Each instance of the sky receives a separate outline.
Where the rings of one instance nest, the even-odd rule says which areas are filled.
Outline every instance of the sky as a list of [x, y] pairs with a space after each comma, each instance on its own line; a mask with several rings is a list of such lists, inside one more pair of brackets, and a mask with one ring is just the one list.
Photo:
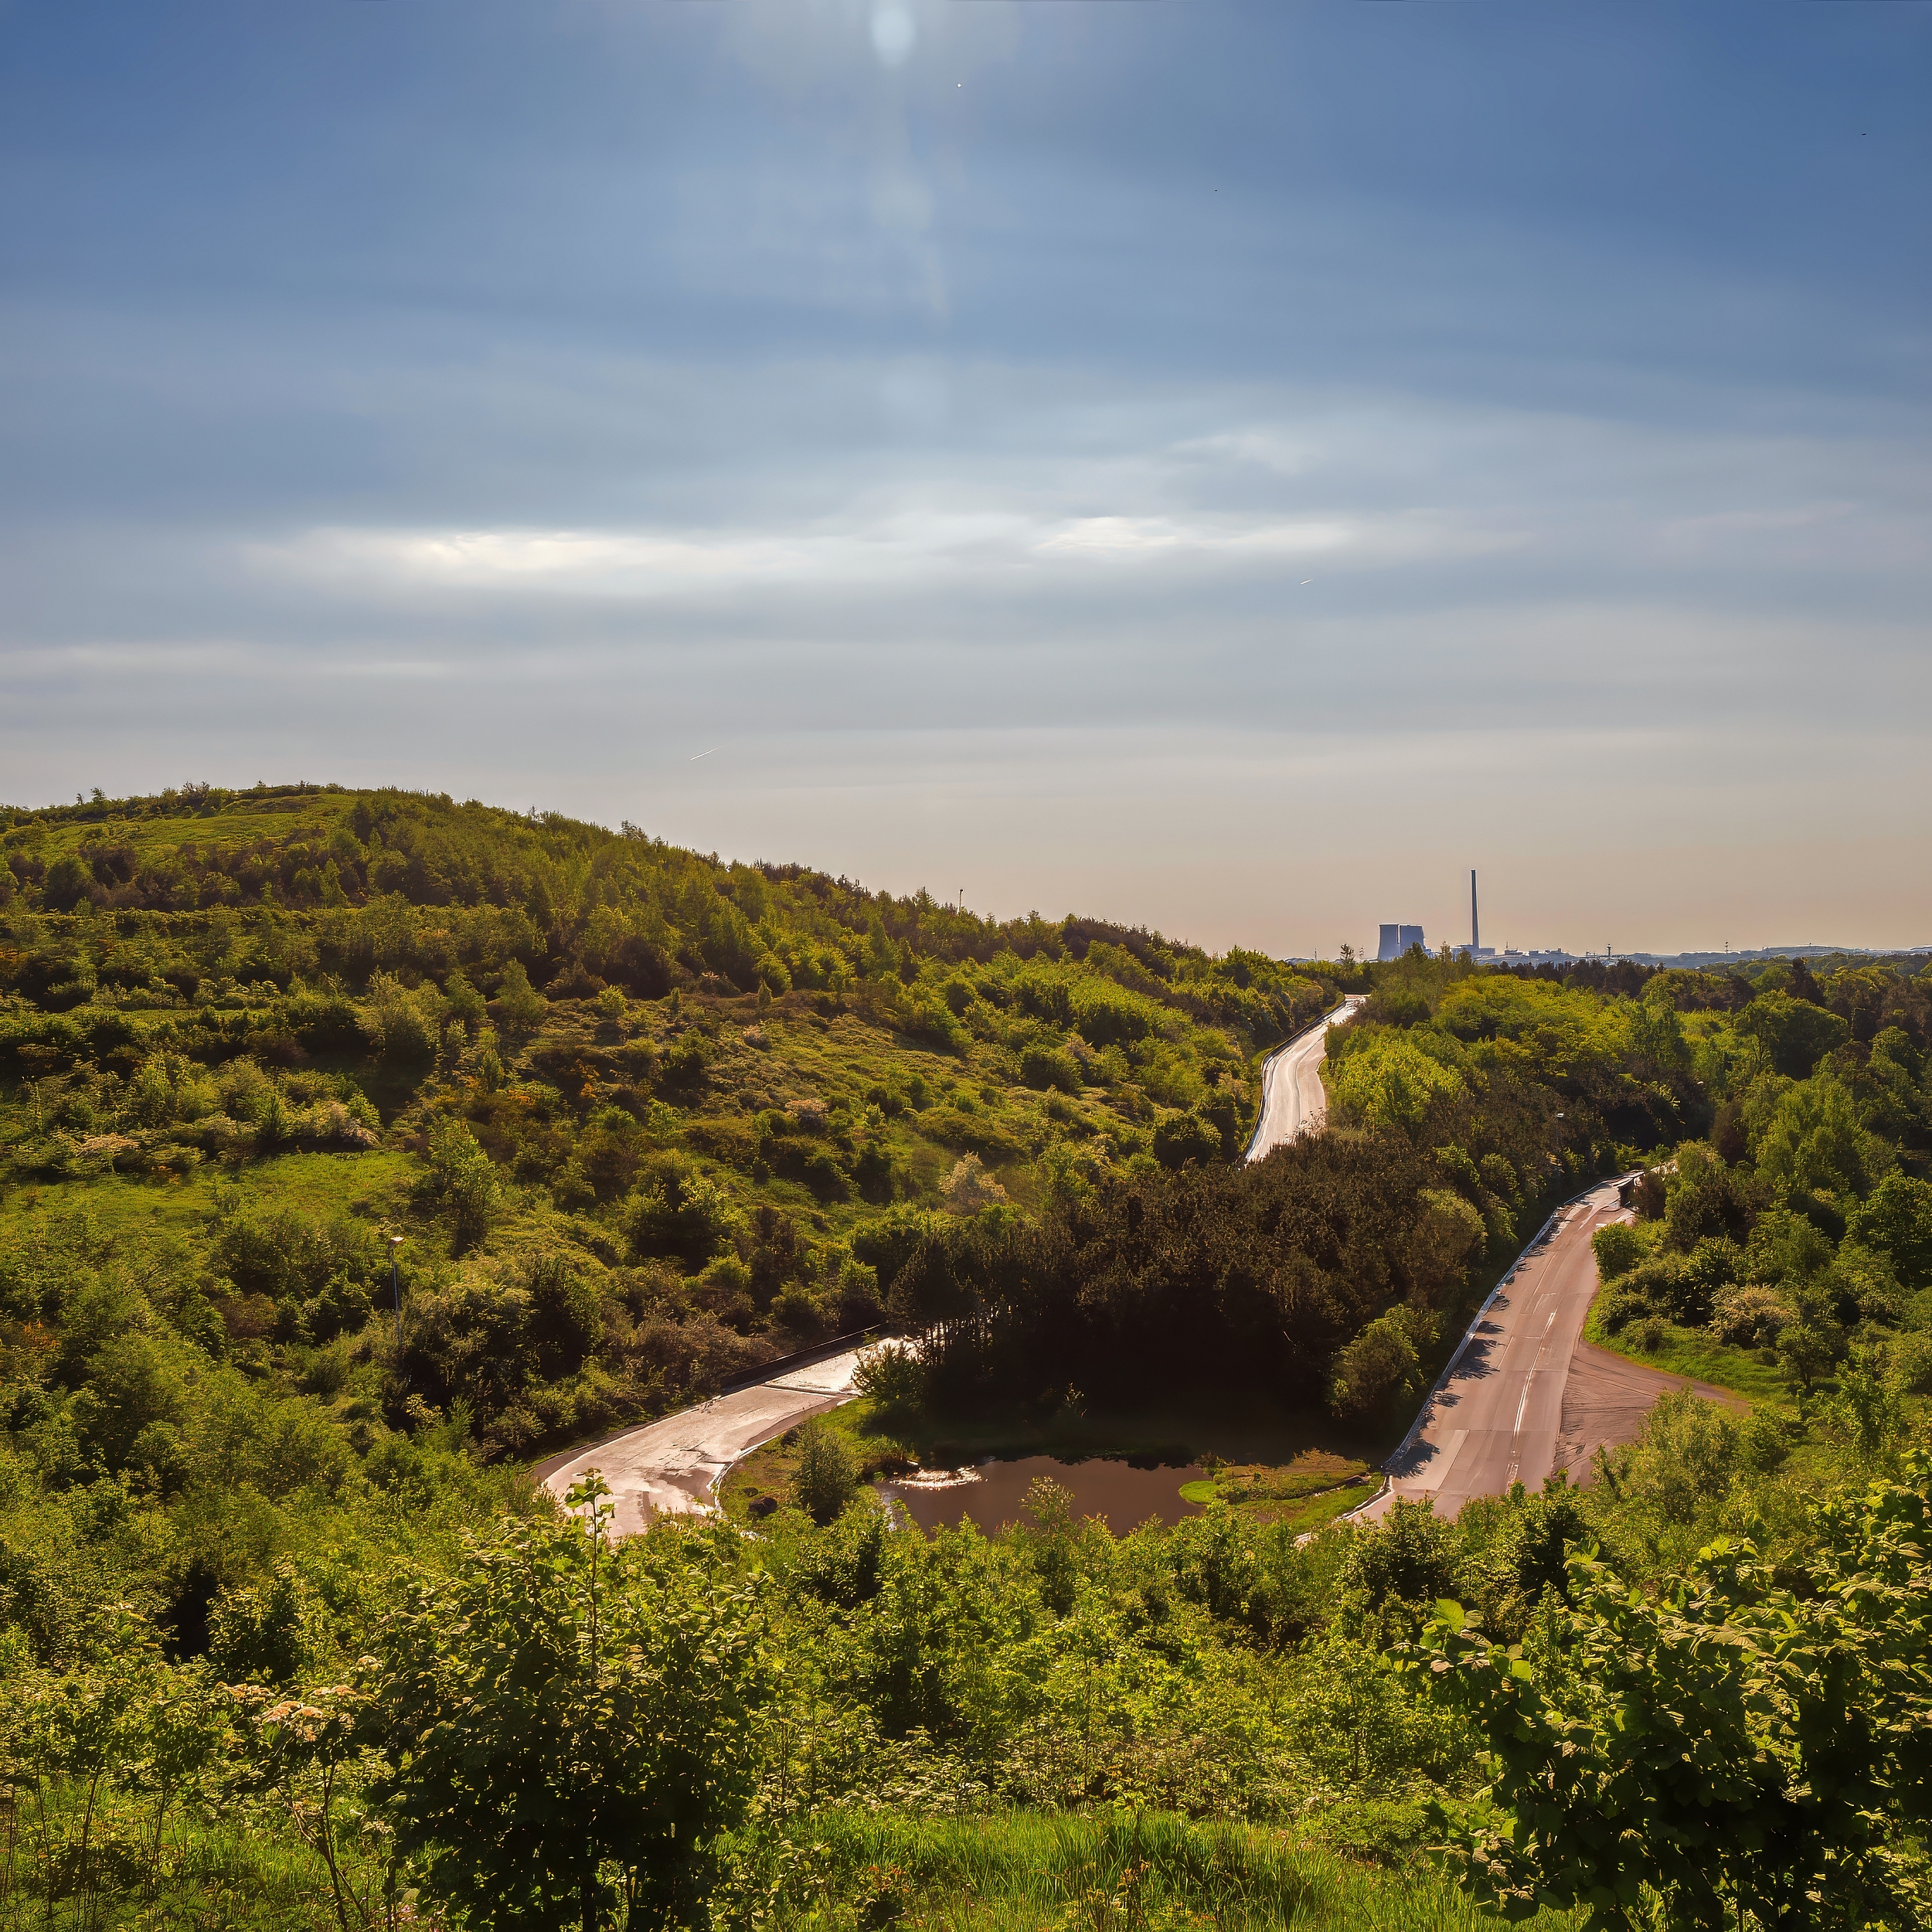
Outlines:
[[997, 914], [1076, 912], [1292, 956], [1372, 944], [1382, 920], [1466, 938], [1468, 869], [1481, 872], [1485, 943], [1586, 950], [1932, 943], [1932, 5], [1903, 3], [1032, 3], [990, 0], [308, 0], [304, 5], [0, 0], [0, 799], [22, 805], [196, 781], [382, 782], [569, 812], [740, 859], [793, 860]]

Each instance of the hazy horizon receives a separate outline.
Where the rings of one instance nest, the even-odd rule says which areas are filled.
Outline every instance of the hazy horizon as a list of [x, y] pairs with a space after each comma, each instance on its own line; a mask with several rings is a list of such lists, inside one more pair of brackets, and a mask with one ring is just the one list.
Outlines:
[[199, 780], [391, 783], [563, 811], [733, 857], [798, 862], [998, 914], [1073, 910], [1281, 954], [1328, 954], [1393, 919], [1464, 939], [1469, 866], [1481, 869], [1485, 941], [1595, 951], [1932, 942], [1924, 774], [1932, 702], [1927, 81], [1926, 8], [1118, 7], [821, 0], [699, 9], [466, 3], [269, 12], [0, 8], [0, 793], [19, 804]]

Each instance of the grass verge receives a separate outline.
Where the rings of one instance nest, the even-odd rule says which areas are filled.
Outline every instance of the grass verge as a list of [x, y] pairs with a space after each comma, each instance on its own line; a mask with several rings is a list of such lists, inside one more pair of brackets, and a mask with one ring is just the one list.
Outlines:
[[[1018, 1811], [954, 1818], [835, 1813], [815, 1820], [812, 1836], [825, 1869], [816, 1898], [791, 1900], [779, 1916], [782, 1925], [835, 1923], [946, 1928], [947, 1932], [1034, 1932], [1034, 1928], [1216, 1928], [1216, 1932], [1261, 1932], [1261, 1927], [1317, 1932], [1461, 1932], [1492, 1923], [1435, 1870], [1417, 1861], [1393, 1869], [1359, 1864], [1281, 1831], [1150, 1813], [1090, 1816]], [[1526, 1922], [1543, 1932], [1581, 1925], [1581, 1915], [1543, 1912]]]
[[1594, 1302], [1583, 1333], [1588, 1343], [1645, 1367], [1704, 1382], [1747, 1403], [1788, 1409], [1794, 1405], [1788, 1379], [1780, 1367], [1759, 1361], [1756, 1352], [1719, 1342], [1704, 1330], [1664, 1324], [1659, 1345], [1655, 1351], [1640, 1349], [1621, 1335], [1611, 1335], [1601, 1324], [1599, 1304]]
[[1182, 1498], [1201, 1505], [1222, 1500], [1257, 1521], [1285, 1524], [1299, 1532], [1318, 1528], [1367, 1500], [1379, 1482], [1378, 1474], [1358, 1459], [1313, 1450], [1303, 1452], [1283, 1467], [1259, 1464], [1222, 1465], [1209, 1477], [1182, 1485]]

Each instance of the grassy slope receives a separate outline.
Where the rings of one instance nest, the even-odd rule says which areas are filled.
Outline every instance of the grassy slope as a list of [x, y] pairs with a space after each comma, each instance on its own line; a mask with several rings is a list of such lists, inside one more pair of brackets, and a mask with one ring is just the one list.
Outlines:
[[[1426, 1866], [1393, 1870], [1362, 1866], [1330, 1848], [1277, 1830], [1195, 1822], [1165, 1814], [1120, 1812], [1098, 1818], [1019, 1811], [957, 1818], [832, 1815], [819, 1821], [817, 1832], [833, 1876], [827, 1893], [853, 1902], [880, 1901], [873, 1923], [893, 1923], [884, 1910], [890, 1901], [906, 1924], [964, 1932], [1044, 1932], [1047, 1927], [1213, 1927], [1219, 1932], [1295, 1927], [1298, 1932], [1459, 1932], [1492, 1923]], [[1525, 1922], [1546, 1932], [1580, 1924], [1582, 1915], [1544, 1912]], [[811, 1924], [817, 1900], [781, 1914], [784, 1925]]]
[[1664, 1324], [1662, 1343], [1655, 1352], [1640, 1349], [1621, 1335], [1613, 1335], [1603, 1328], [1594, 1303], [1585, 1328], [1585, 1339], [1593, 1345], [1641, 1366], [1667, 1374], [1687, 1376], [1733, 1393], [1745, 1401], [1781, 1407], [1790, 1406], [1792, 1398], [1789, 1379], [1779, 1366], [1760, 1362], [1756, 1352], [1721, 1343], [1705, 1330]]
[[[551, 816], [529, 817], [425, 796], [308, 787], [106, 801], [0, 816], [0, 1221], [32, 1242], [48, 1214], [84, 1207], [104, 1230], [181, 1236], [205, 1253], [235, 1182], [248, 1205], [404, 1231], [409, 1286], [546, 1250], [563, 1250], [641, 1320], [716, 1314], [752, 1350], [777, 1351], [850, 1324], [840, 1287], [854, 1243], [883, 1216], [944, 1210], [944, 1183], [969, 1155], [1016, 1208], [1152, 1157], [1155, 1126], [1205, 1107], [1229, 1146], [1246, 1134], [1259, 1056], [1333, 991], [1253, 955], [1223, 962], [1152, 935], [1075, 922], [994, 923], [786, 867], [741, 867]], [[141, 1125], [129, 1104], [142, 1063], [158, 1051], [185, 1056], [206, 1084], [240, 1053], [257, 1058], [292, 1105], [354, 1093], [374, 1104], [383, 1133], [379, 1151], [265, 1153], [243, 1128], [222, 1151], [175, 1122]], [[632, 1246], [625, 1193], [696, 1175], [719, 1187], [743, 1228], [779, 1229], [748, 1300], [699, 1282], [706, 1252]], [[413, 1195], [428, 1132], [453, 1114], [468, 1121], [497, 1167], [497, 1212], [481, 1249], [459, 1253], [447, 1226]], [[438, 990], [457, 968], [488, 998], [518, 959], [547, 995], [533, 1027], [456, 1032]], [[362, 1046], [355, 1019], [380, 971], [429, 1002], [430, 1038], [413, 1056]], [[604, 1396], [524, 1445], [563, 1440], [654, 1406], [616, 1363]], [[613, 1171], [585, 1175], [586, 1129], [612, 1105], [636, 1121]], [[354, 1012], [325, 1036], [301, 1032], [301, 1001], [348, 995]], [[104, 1174], [83, 1145], [113, 1135], [138, 1143]], [[301, 1338], [280, 1334], [276, 1372], [304, 1373]], [[665, 1063], [695, 1045], [707, 1063], [696, 1078], [670, 1077]], [[1023, 1053], [1038, 1047], [1058, 1070], [1022, 1080]], [[629, 994], [614, 1016], [597, 999], [602, 976]], [[1022, 960], [1039, 983], [1015, 990]], [[658, 1270], [641, 1289], [625, 1268]]]

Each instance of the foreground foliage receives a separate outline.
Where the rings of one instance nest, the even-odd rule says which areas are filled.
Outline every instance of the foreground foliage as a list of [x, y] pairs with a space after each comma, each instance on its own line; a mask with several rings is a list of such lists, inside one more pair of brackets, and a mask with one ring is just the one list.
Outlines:
[[1444, 1823], [1458, 1843], [1475, 1893], [1516, 1917], [1543, 1904], [1589, 1906], [1591, 1927], [1758, 1925], [1821, 1927], [1919, 1923], [1932, 1900], [1932, 1872], [1918, 1847], [1932, 1797], [1932, 1522], [1926, 1494], [1932, 1466], [1919, 1454], [1903, 1485], [1882, 1481], [1818, 1508], [1817, 1542], [1805, 1563], [1775, 1574], [1749, 1542], [1720, 1537], [1700, 1551], [1692, 1570], [1653, 1594], [1634, 1587], [1586, 1554], [1570, 1557], [1567, 1594], [1575, 1606], [1553, 1604], [1529, 1644], [1505, 1649], [1483, 1634], [1454, 1601], [1443, 1601], [1415, 1652], [1437, 1698], [1481, 1725], [1498, 1774], [1487, 1795], [1509, 1815], [1502, 1830], [1478, 1812]]

